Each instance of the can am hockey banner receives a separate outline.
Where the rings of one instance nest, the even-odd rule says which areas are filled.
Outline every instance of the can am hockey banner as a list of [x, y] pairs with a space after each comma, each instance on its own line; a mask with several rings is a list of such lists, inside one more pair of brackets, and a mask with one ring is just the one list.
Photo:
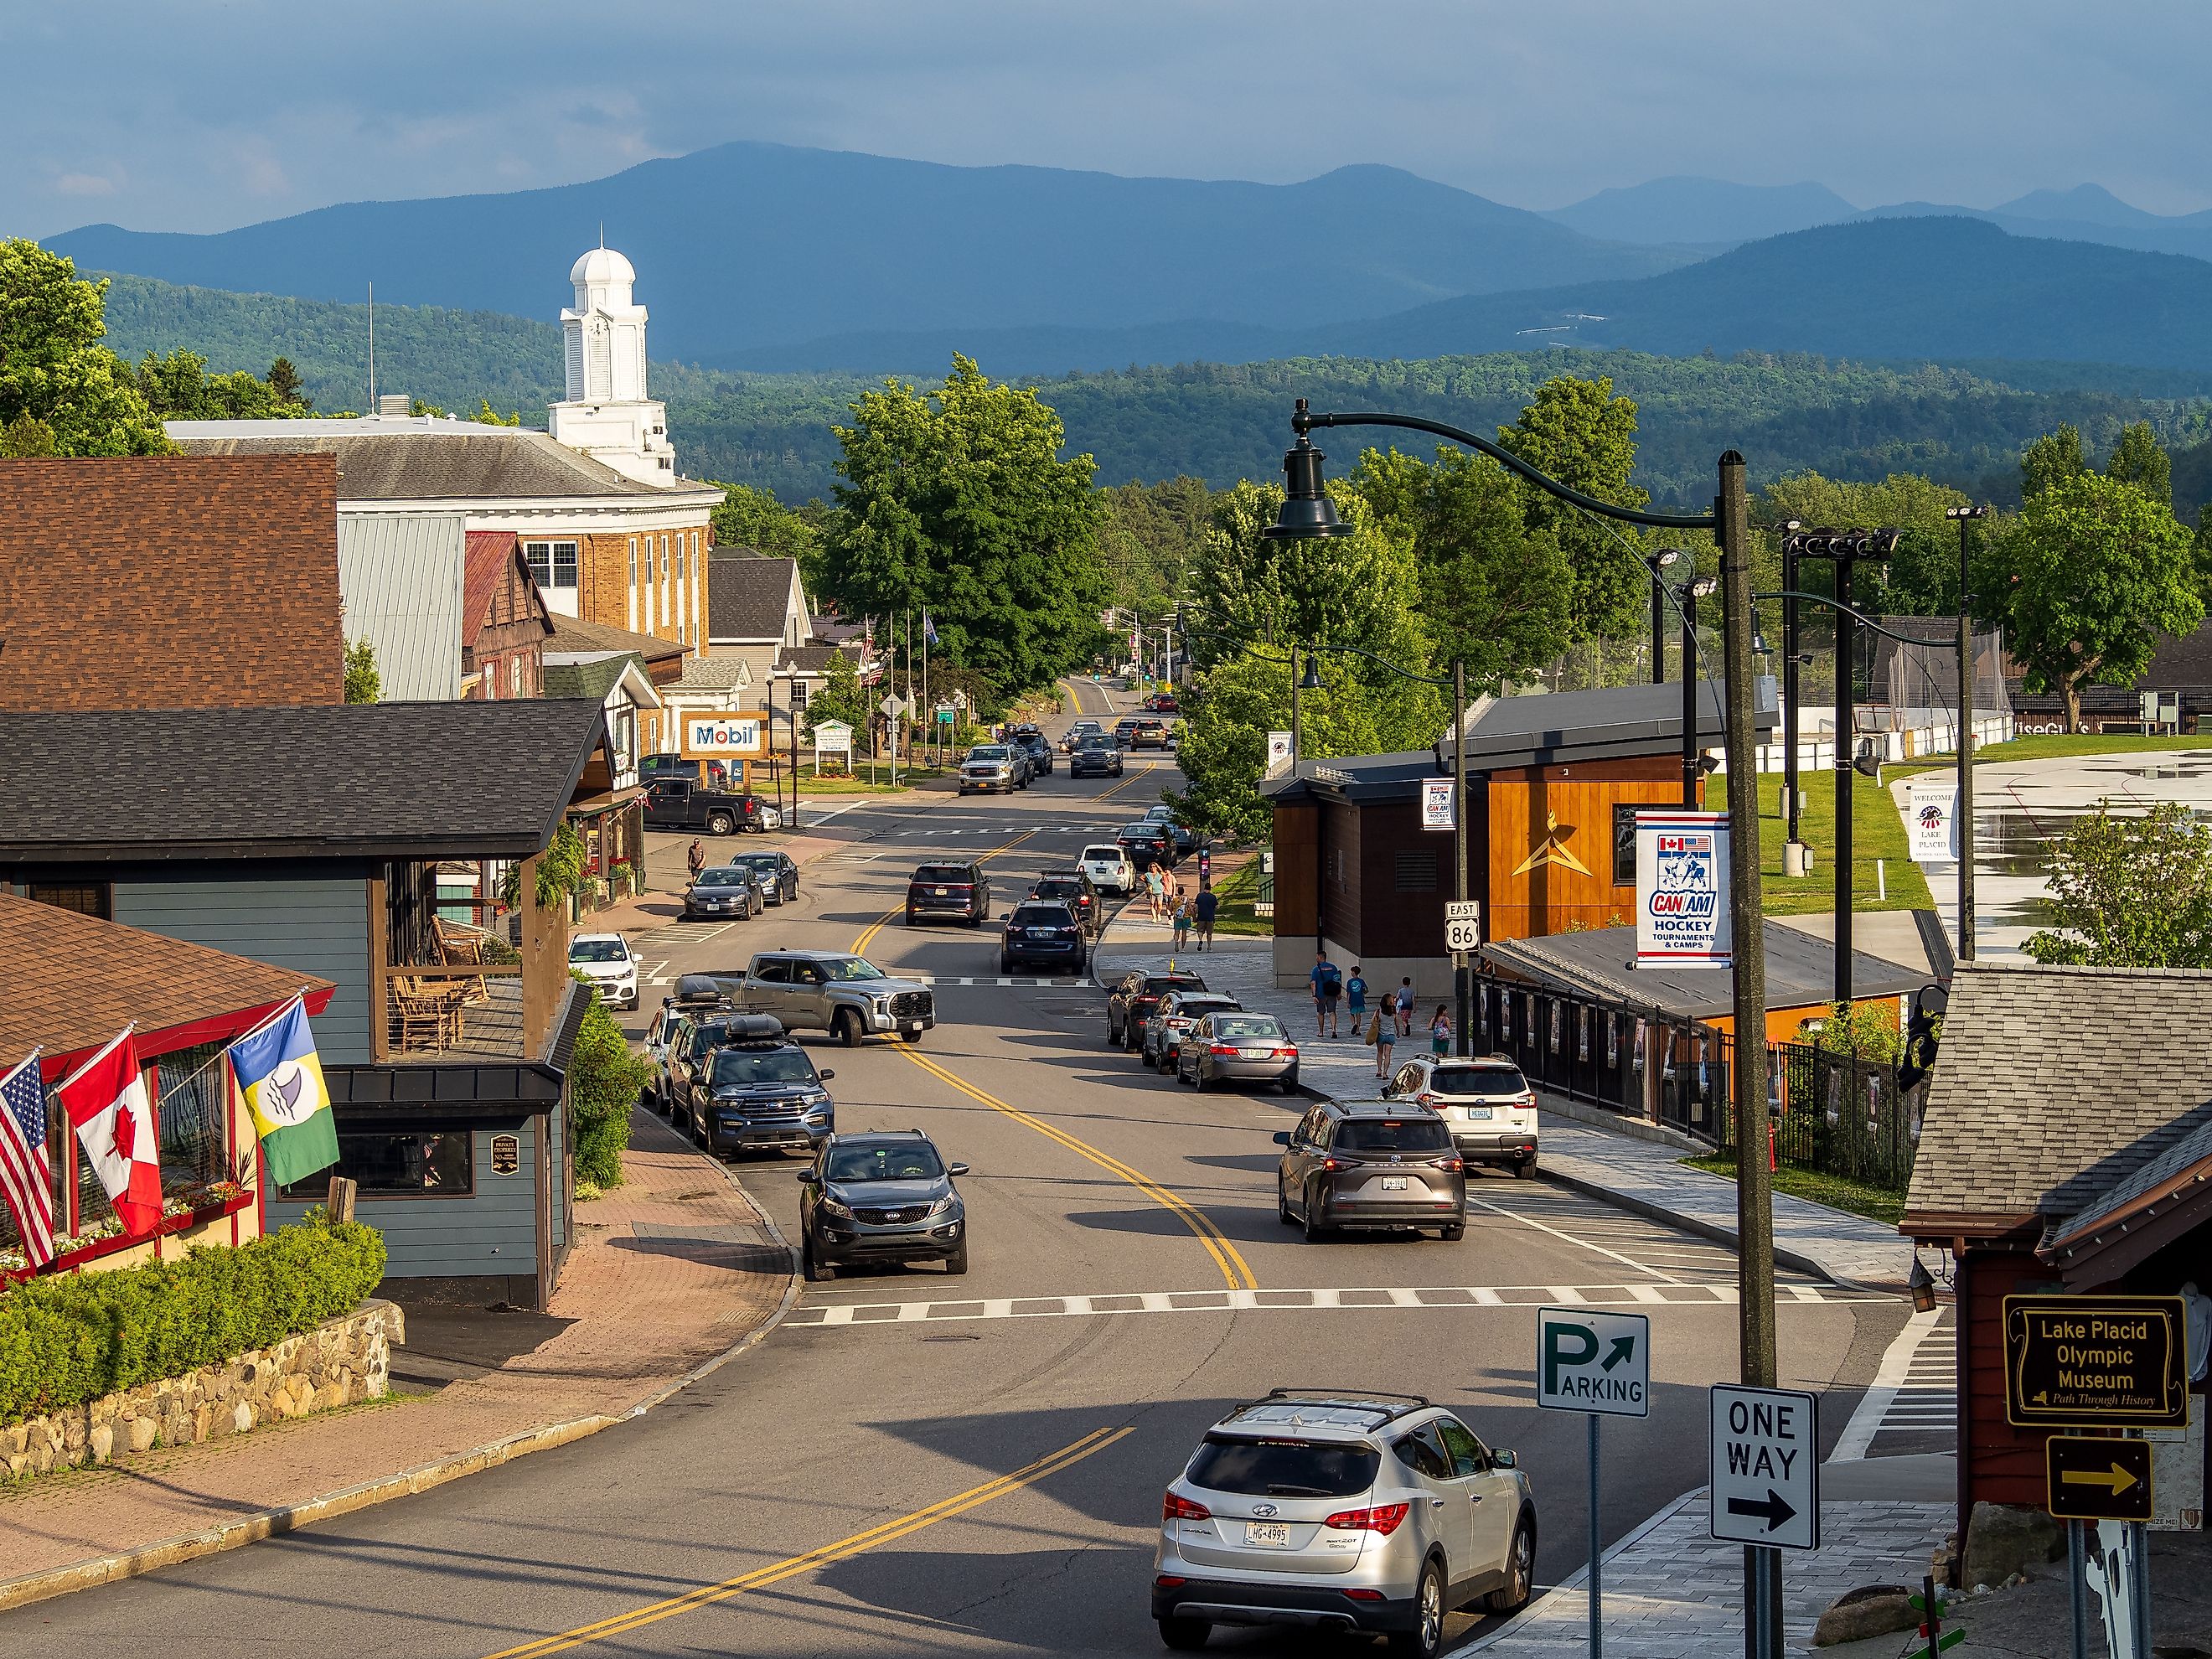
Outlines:
[[1732, 954], [1729, 891], [1730, 850], [1729, 825], [1726, 813], [1654, 810], [1636, 814], [1638, 889], [1637, 958], [1638, 965], [1730, 967]]

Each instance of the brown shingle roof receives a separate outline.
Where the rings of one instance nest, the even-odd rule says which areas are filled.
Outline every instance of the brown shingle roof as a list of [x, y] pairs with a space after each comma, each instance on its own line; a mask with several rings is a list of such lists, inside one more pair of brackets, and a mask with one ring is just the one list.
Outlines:
[[[337, 436], [273, 434], [268, 436], [177, 437], [178, 447], [191, 455], [326, 454], [337, 459], [341, 500], [477, 500], [557, 497], [634, 497], [664, 499], [685, 493], [685, 485], [672, 489], [631, 479], [540, 433], [528, 430], [487, 428], [482, 435], [410, 431]], [[690, 493], [719, 497], [720, 493], [691, 484]]]
[[659, 685], [679, 675], [689, 647], [675, 641], [556, 613], [553, 636], [545, 648], [555, 653], [620, 652], [635, 653], [645, 662], [648, 679]]
[[136, 1021], [140, 1049], [148, 1057], [243, 1033], [265, 1012], [301, 991], [327, 994], [330, 981], [20, 897], [0, 888], [0, 958], [10, 963], [10, 989], [0, 1004], [0, 1066], [12, 1066], [34, 1047], [44, 1047], [42, 1067], [51, 1082], [60, 1063], [104, 1043]]
[[1993, 1225], [2069, 1218], [2130, 1188], [2130, 1179], [2212, 1121], [2212, 1051], [2191, 1035], [2212, 1028], [2212, 971], [1961, 963], [1954, 975], [1906, 1205], [1905, 1231], [1948, 1217]]

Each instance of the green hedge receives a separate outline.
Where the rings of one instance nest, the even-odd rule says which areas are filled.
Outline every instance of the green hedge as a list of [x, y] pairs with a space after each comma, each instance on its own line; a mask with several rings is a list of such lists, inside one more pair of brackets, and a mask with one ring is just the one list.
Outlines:
[[620, 1186], [624, 1179], [620, 1155], [628, 1147], [632, 1110], [651, 1074], [648, 1065], [631, 1051], [627, 1038], [594, 989], [592, 1003], [580, 1026], [568, 1073], [569, 1114], [576, 1179], [607, 1190]]
[[332, 1224], [314, 1212], [307, 1220], [240, 1246], [196, 1248], [183, 1261], [31, 1279], [0, 1292], [0, 1424], [11, 1424], [158, 1379], [177, 1376], [294, 1336], [354, 1309], [382, 1279], [387, 1254], [380, 1233], [359, 1223]]

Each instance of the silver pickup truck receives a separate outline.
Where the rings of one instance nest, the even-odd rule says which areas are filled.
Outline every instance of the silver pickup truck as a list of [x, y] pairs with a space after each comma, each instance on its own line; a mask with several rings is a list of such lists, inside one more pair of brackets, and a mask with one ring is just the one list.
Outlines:
[[740, 1012], [773, 1015], [788, 1030], [818, 1029], [830, 1033], [847, 1047], [856, 1047], [870, 1033], [894, 1034], [913, 1042], [935, 1024], [933, 992], [921, 981], [888, 976], [863, 957], [842, 951], [782, 950], [756, 954], [743, 978], [728, 992], [727, 1005]]

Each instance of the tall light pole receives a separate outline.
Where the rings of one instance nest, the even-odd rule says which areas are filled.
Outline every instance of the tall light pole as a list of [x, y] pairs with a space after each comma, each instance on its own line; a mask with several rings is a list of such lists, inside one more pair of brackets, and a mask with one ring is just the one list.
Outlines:
[[1695, 811], [1699, 805], [1699, 784], [1704, 775], [1698, 741], [1698, 653], [1696, 636], [1698, 599], [1713, 594], [1719, 584], [1711, 578], [1682, 582], [1675, 587], [1681, 620], [1682, 694], [1681, 724], [1682, 807]]
[[1985, 504], [1947, 507], [1946, 517], [1957, 521], [1960, 532], [1960, 598], [1958, 623], [1958, 683], [1957, 735], [1958, 795], [1954, 818], [1960, 843], [1958, 901], [1959, 961], [1976, 960], [1974, 871], [1975, 842], [1972, 786], [1972, 754], [1975, 739], [1973, 705], [1974, 694], [1969, 567], [1969, 526], [1972, 520], [1989, 516], [1990, 510]]

